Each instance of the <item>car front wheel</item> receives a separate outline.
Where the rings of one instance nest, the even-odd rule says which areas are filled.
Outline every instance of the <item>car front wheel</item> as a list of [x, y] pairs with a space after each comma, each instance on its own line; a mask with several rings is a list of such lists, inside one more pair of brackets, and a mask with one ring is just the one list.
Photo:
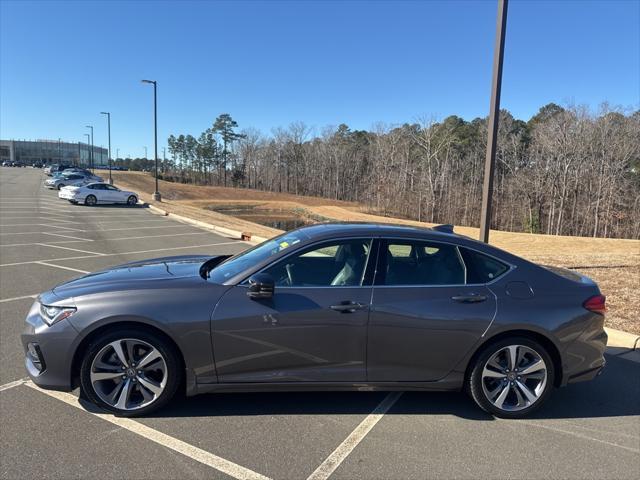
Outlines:
[[180, 383], [181, 370], [179, 360], [174, 348], [160, 336], [144, 330], [126, 329], [102, 336], [87, 349], [82, 362], [80, 372], [82, 393], [91, 401], [103, 409], [122, 416], [134, 416], [143, 415], [162, 407], [174, 396]]
[[60, 184], [57, 186], [57, 190], [61, 190], [65, 185], [64, 184]]
[[525, 337], [512, 337], [495, 342], [484, 349], [476, 359], [468, 381], [468, 388], [472, 397], [481, 408], [497, 417], [508, 418], [523, 418], [541, 406], [550, 394], [554, 383], [554, 368], [552, 360], [546, 349], [537, 342]]
[[134, 195], [130, 195], [127, 200], [127, 204], [130, 206], [135, 206], [137, 203], [137, 199]]

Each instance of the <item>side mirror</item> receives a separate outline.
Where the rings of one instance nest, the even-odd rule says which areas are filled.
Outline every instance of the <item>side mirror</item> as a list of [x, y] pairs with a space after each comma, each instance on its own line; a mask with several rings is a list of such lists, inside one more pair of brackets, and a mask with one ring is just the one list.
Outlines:
[[269, 274], [265, 273], [259, 273], [250, 277], [248, 281], [249, 287], [247, 294], [251, 299], [263, 299], [270, 298], [273, 296], [275, 284], [273, 277]]

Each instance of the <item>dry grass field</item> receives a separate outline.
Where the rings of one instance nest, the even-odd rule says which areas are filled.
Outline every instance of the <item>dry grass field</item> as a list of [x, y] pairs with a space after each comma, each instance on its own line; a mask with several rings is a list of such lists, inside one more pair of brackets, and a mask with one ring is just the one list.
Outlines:
[[[607, 295], [609, 310], [607, 317], [608, 326], [640, 335], [640, 313], [637, 308], [640, 303], [640, 241], [634, 240], [555, 236], [498, 231], [492, 231], [490, 237], [491, 244], [538, 263], [574, 269], [596, 280], [603, 293]], [[161, 181], [160, 190], [163, 196], [163, 209], [237, 230], [248, 231], [261, 236], [271, 236], [277, 234], [278, 230], [253, 223], [206, 209], [212, 205], [236, 206], [249, 205], [271, 210], [290, 210], [315, 220], [338, 221], [368, 221], [426, 226], [430, 224], [369, 214], [361, 205], [327, 199], [235, 188], [194, 186]], [[148, 174], [133, 172], [114, 172], [114, 180], [120, 187], [138, 191], [144, 201], [152, 202], [150, 196], [154, 189], [153, 178]], [[478, 228], [460, 226], [455, 229], [457, 233], [477, 238]]]

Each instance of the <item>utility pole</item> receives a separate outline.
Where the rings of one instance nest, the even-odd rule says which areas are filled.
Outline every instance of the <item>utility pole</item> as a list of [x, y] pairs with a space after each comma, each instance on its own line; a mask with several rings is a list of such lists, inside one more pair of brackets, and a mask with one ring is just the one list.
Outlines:
[[86, 133], [88, 134], [83, 134], [87, 137], [87, 141], [88, 159], [88, 166], [90, 169], [91, 164], [90, 163], [90, 152], [89, 148], [90, 142], [90, 134]]
[[109, 178], [108, 183], [112, 185], [113, 183], [111, 167], [111, 149], [110, 128], [110, 112], [101, 112], [101, 114], [106, 115], [107, 115], [108, 125], [108, 160], [109, 174]]
[[94, 170], [94, 164], [93, 166], [94, 158], [94, 135], [93, 137], [94, 130], [92, 125], [87, 125], [86, 128], [90, 128], [91, 132], [91, 141], [90, 160], [90, 169]]
[[154, 148], [155, 170], [155, 191], [152, 196], [154, 201], [161, 201], [161, 196], [159, 192], [158, 183], [158, 162], [157, 139], [157, 81], [153, 80], [142, 80], [143, 83], [153, 84], [154, 90]]
[[498, 7], [495, 44], [494, 51], [493, 76], [491, 89], [490, 110], [488, 125], [488, 135], [483, 184], [483, 191], [479, 240], [488, 243], [491, 220], [491, 212], [495, 163], [499, 117], [503, 59], [507, 17], [508, 0], [498, 0]]

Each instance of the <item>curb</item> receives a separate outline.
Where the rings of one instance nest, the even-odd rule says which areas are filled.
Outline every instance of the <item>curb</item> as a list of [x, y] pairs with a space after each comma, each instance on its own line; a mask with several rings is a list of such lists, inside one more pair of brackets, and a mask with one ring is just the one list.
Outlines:
[[605, 327], [605, 330], [608, 336], [607, 347], [611, 347], [624, 348], [628, 349], [632, 351], [640, 349], [640, 336], [611, 328]]
[[[153, 205], [146, 203], [144, 204], [154, 213], [173, 218], [174, 220], [192, 225], [219, 233], [230, 238], [242, 240], [246, 233], [240, 231], [218, 226], [213, 224], [197, 220], [184, 216], [168, 212]], [[264, 237], [251, 235], [251, 239], [243, 241], [256, 245], [268, 239]]]

